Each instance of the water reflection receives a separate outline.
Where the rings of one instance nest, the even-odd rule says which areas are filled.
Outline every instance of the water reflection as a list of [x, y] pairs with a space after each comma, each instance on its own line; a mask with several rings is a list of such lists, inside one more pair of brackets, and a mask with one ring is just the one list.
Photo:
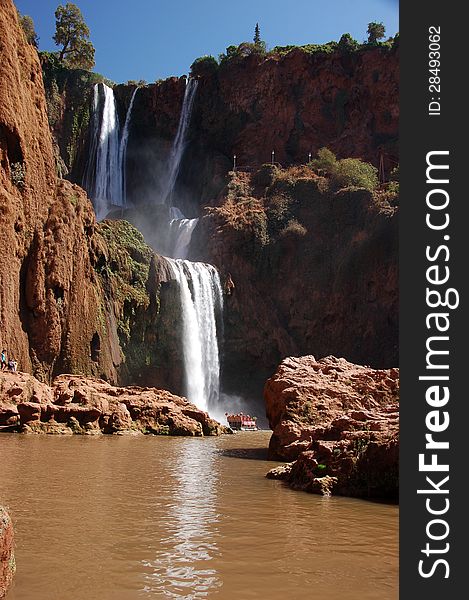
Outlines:
[[169, 501], [164, 508], [167, 535], [160, 540], [156, 558], [142, 561], [147, 570], [145, 592], [150, 593], [159, 593], [168, 598], [205, 598], [222, 585], [215, 568], [208, 563], [220, 554], [217, 544], [219, 516], [216, 511], [217, 489], [218, 478], [213, 465], [214, 459], [213, 447], [200, 440], [184, 440], [179, 447], [172, 467], [173, 491]]

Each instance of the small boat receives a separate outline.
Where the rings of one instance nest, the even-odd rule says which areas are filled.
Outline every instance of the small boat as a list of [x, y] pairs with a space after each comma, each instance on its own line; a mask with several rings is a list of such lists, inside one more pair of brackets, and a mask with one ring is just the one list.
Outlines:
[[257, 427], [257, 417], [253, 417], [249, 415], [242, 413], [235, 414], [231, 414], [225, 413], [229, 426], [234, 430], [241, 431], [256, 431], [260, 428]]

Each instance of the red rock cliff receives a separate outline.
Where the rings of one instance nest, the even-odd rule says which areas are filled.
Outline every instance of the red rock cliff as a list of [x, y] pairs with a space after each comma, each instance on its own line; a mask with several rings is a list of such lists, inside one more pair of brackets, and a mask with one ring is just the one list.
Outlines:
[[[0, 347], [6, 349], [9, 357], [17, 359], [20, 370], [33, 372], [44, 381], [61, 372], [84, 373], [118, 381], [123, 358], [118, 328], [125, 319], [127, 327], [131, 326], [133, 313], [146, 311], [151, 304], [144, 277], [149, 277], [151, 260], [153, 277], [150, 287], [155, 293], [160, 278], [159, 267], [149, 248], [126, 250], [131, 245], [135, 231], [125, 232], [127, 243], [120, 240], [114, 244], [114, 253], [110, 250], [103, 226], [97, 226], [92, 206], [82, 189], [66, 181], [57, 179], [51, 136], [46, 110], [42, 72], [36, 50], [27, 43], [18, 22], [16, 8], [11, 0], [0, 0], [0, 245], [2, 252], [0, 263]], [[119, 288], [112, 275], [119, 264]], [[138, 278], [131, 270], [141, 264]], [[130, 314], [124, 315], [124, 307]]]

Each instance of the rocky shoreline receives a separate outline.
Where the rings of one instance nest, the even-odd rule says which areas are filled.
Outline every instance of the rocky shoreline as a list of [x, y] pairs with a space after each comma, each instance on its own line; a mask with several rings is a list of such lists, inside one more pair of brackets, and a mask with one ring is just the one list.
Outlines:
[[0, 506], [0, 598], [4, 598], [9, 587], [16, 569], [16, 566], [14, 554], [14, 534], [12, 522], [8, 513], [4, 507]]
[[398, 500], [399, 452], [399, 415], [398, 411], [399, 369], [378, 370], [350, 363], [342, 358], [329, 357], [317, 360], [312, 355], [298, 358], [288, 358], [283, 361], [272, 378], [267, 381], [264, 392], [268, 419], [273, 432], [269, 448], [269, 458], [287, 461], [287, 464], [271, 470], [266, 477], [284, 480], [291, 488], [317, 493]]
[[141, 434], [203, 436], [219, 435], [226, 429], [184, 398], [174, 395], [167, 391], [148, 387], [115, 387], [103, 380], [72, 375], [59, 375], [50, 386], [25, 373], [11, 373], [1, 372], [0, 377], [0, 431], [16, 431], [26, 433], [67, 434], [80, 434], [91, 435], [102, 434], [135, 435]]

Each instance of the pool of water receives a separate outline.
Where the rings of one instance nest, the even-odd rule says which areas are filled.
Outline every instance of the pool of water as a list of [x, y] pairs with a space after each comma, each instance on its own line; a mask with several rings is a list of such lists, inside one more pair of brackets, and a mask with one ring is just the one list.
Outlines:
[[17, 574], [7, 600], [128, 600], [149, 598], [216, 598], [232, 600], [264, 599], [390, 600], [398, 598], [398, 506], [345, 498], [325, 498], [291, 490], [279, 482], [265, 479], [265, 473], [276, 464], [265, 460], [270, 432], [247, 432], [216, 438], [123, 437], [113, 436], [89, 437], [27, 436], [8, 434], [0, 435], [0, 502], [8, 507], [15, 523]]

